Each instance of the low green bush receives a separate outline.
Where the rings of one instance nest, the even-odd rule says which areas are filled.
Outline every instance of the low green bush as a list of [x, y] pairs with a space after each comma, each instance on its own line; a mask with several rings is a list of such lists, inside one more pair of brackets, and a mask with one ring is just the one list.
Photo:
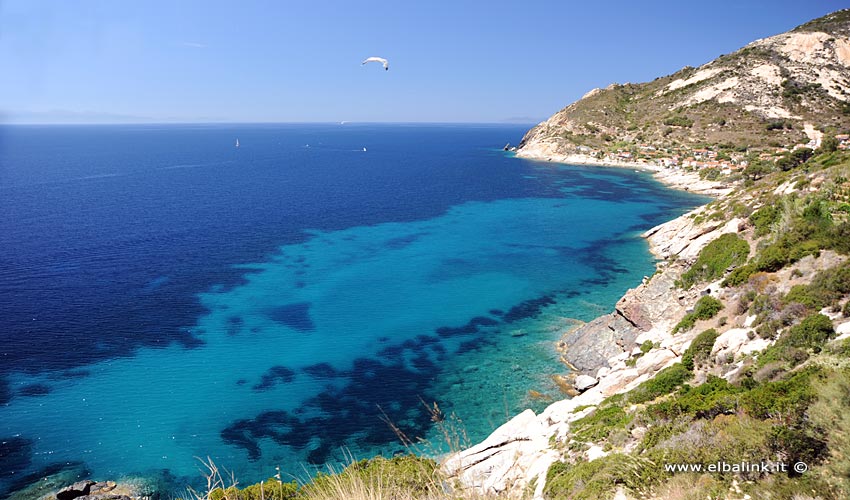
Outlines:
[[[781, 334], [775, 344], [767, 348], [758, 355], [757, 366], [762, 367], [770, 363], [781, 362], [785, 363], [787, 368], [792, 368], [809, 359], [809, 351], [820, 352], [824, 345], [835, 333], [830, 318], [816, 312], [804, 318], [800, 323], [789, 328]], [[757, 330], [760, 335], [764, 334]]]
[[681, 331], [689, 331], [695, 324], [696, 320], [696, 316], [692, 313], [687, 313], [674, 327], [671, 333], [675, 334]]
[[667, 117], [663, 120], [663, 124], [668, 126], [691, 127], [694, 123], [692, 119], [684, 115], [675, 115]]
[[576, 421], [571, 424], [571, 430], [573, 435], [577, 440], [584, 441], [599, 441], [608, 437], [614, 430], [623, 429], [632, 421], [633, 416], [626, 413], [621, 406], [612, 405], [608, 406], [600, 407], [588, 415]]
[[[723, 462], [731, 464], [745, 462], [759, 462], [770, 456], [770, 442], [772, 423], [762, 422], [745, 415], [718, 415], [707, 420], [696, 420], [691, 422], [685, 431], [672, 436], [643, 454], [662, 469], [664, 464], [687, 463], [697, 463], [706, 464]], [[717, 471], [714, 476], [735, 476], [750, 480], [759, 479], [760, 471], [736, 473]]]
[[759, 271], [754, 263], [748, 263], [734, 269], [722, 282], [720, 286], [727, 287], [731, 287], [738, 286], [744, 283], [746, 283], [750, 276]]
[[694, 369], [696, 364], [706, 361], [709, 357], [714, 344], [718, 336], [716, 329], [709, 329], [704, 331], [695, 337], [688, 349], [684, 353], [682, 357], [682, 366], [686, 369], [690, 371]]
[[827, 317], [818, 313], [806, 317], [798, 324], [790, 328], [788, 332], [780, 339], [783, 343], [794, 347], [803, 348], [813, 348], [818, 352], [825, 342], [835, 334], [831, 320]]
[[579, 500], [604, 500], [613, 498], [616, 494], [618, 487], [623, 487], [634, 493], [646, 492], [664, 476], [660, 473], [663, 469], [642, 458], [624, 454], [614, 453], [592, 461], [573, 464], [559, 462], [552, 465], [547, 473], [544, 495], [548, 498]]
[[680, 284], [683, 289], [690, 289], [696, 282], [713, 280], [723, 275], [730, 266], [737, 266], [746, 262], [750, 248], [747, 242], [734, 233], [728, 233], [722, 235], [707, 245], [699, 254], [693, 265], [681, 277]]
[[783, 300], [786, 303], [798, 303], [803, 305], [810, 309], [819, 309], [824, 306], [819, 306], [820, 299], [814, 295], [810, 289], [809, 285], [794, 285], [785, 296]]
[[242, 489], [238, 489], [235, 485], [225, 489], [220, 488], [216, 488], [209, 493], [209, 500], [290, 500], [298, 498], [299, 494], [297, 481], [283, 482], [274, 478], [270, 478], [265, 481], [247, 486]]
[[660, 371], [652, 378], [642, 383], [637, 387], [628, 393], [627, 398], [628, 402], [637, 404], [653, 400], [660, 396], [670, 394], [694, 376], [689, 368], [688, 370], [682, 363], [676, 363]]
[[695, 306], [693, 314], [700, 320], [705, 320], [713, 318], [723, 307], [723, 304], [717, 299], [709, 295], [705, 295], [698, 300]]
[[739, 395], [747, 390], [740, 387], [731, 385], [724, 379], [709, 374], [705, 383], [695, 387], [684, 385], [673, 398], [651, 405], [646, 409], [647, 415], [651, 418], [670, 420], [685, 416], [693, 418], [711, 418], [724, 413], [734, 413], [738, 407]]
[[814, 369], [804, 369], [783, 380], [768, 382], [759, 385], [745, 394], [741, 398], [741, 406], [747, 413], [755, 418], [790, 424], [795, 424], [803, 421], [806, 410], [815, 397], [811, 384], [812, 378], [817, 375], [818, 371]]
[[716, 315], [723, 307], [723, 303], [708, 294], [699, 299], [695, 305], [693, 312], [685, 315], [673, 329], [672, 333], [677, 333], [680, 331], [687, 331], [691, 329], [697, 320], [705, 320], [710, 319]]
[[779, 219], [780, 213], [775, 204], [770, 204], [764, 206], [749, 216], [749, 220], [755, 229], [755, 236], [760, 237], [770, 233], [773, 226]]
[[798, 302], [813, 310], [818, 310], [833, 305], [837, 305], [842, 298], [850, 292], [850, 264], [846, 263], [818, 272], [808, 285], [796, 285], [785, 295], [785, 303]]

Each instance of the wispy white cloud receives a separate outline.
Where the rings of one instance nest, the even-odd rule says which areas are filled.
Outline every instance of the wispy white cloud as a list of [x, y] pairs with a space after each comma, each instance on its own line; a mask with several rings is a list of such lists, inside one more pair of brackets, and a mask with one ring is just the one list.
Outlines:
[[195, 42], [189, 42], [183, 41], [185, 42], [181, 42], [181, 45], [186, 47], [197, 48], [206, 48], [207, 46], [206, 44]]

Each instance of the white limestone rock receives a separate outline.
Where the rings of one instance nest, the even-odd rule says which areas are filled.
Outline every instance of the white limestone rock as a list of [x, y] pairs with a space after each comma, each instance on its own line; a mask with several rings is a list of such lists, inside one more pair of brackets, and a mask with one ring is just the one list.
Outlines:
[[508, 490], [522, 489], [533, 479], [546, 470], [560, 456], [556, 451], [548, 449], [549, 440], [552, 430], [537, 417], [529, 408], [501, 426], [482, 442], [468, 449], [452, 455], [442, 463], [446, 472], [457, 477], [466, 485], [472, 485], [475, 490], [483, 494], [498, 494]]
[[584, 392], [598, 384], [598, 380], [592, 376], [584, 375], [580, 375], [575, 378], [574, 388], [580, 392]]
[[674, 360], [678, 357], [670, 349], [654, 349], [637, 359], [635, 366], [639, 374], [654, 373], [670, 364]]

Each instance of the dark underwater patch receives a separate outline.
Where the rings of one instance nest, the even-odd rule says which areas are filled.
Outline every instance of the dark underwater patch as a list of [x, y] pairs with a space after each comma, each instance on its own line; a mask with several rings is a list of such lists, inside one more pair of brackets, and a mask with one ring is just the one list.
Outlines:
[[524, 319], [533, 317], [539, 314], [545, 307], [556, 303], [555, 299], [551, 294], [547, 294], [538, 298], [526, 300], [511, 308], [508, 312], [504, 314], [503, 319], [504, 323], [512, 323]]
[[324, 378], [329, 379], [344, 376], [344, 372], [339, 371], [334, 368], [328, 363], [323, 362], [312, 365], [303, 368], [302, 371], [315, 378]]
[[[342, 449], [353, 441], [367, 446], [400, 444], [398, 435], [386, 422], [392, 422], [395, 427], [411, 439], [424, 435], [432, 423], [430, 415], [421, 403], [432, 399], [429, 390], [433, 379], [439, 371], [439, 366], [427, 354], [431, 340], [420, 339], [415, 350], [402, 348], [391, 362], [383, 362], [375, 359], [357, 358], [350, 370], [340, 371], [322, 363], [303, 369], [308, 373], [318, 376], [346, 377], [348, 381], [341, 387], [329, 386], [306, 401], [292, 412], [277, 410], [263, 412], [253, 418], [238, 420], [223, 429], [220, 434], [225, 443], [244, 449], [252, 461], [261, 457], [260, 440], [270, 439], [279, 444], [305, 450], [310, 464], [324, 464], [330, 459], [333, 451]], [[402, 358], [406, 354], [413, 354], [413, 366], [409, 366]], [[315, 444], [314, 438], [320, 436], [319, 444]]]
[[18, 391], [18, 396], [31, 397], [35, 397], [47, 395], [52, 391], [49, 385], [38, 383], [30, 384], [20, 388]]
[[32, 460], [32, 441], [21, 437], [5, 437], [0, 439], [0, 478], [7, 479], [14, 477], [28, 468]]
[[[31, 486], [37, 483], [41, 483], [45, 481], [55, 481], [57, 478], [52, 477], [66, 472], [68, 477], [73, 479], [69, 481], [67, 480], [62, 482], [61, 486], [65, 486], [71, 483], [84, 478], [90, 477], [91, 473], [82, 462], [55, 462], [47, 465], [32, 473], [22, 476], [15, 474], [13, 479], [8, 485], [7, 492], [15, 492]], [[7, 479], [7, 471], [4, 469], [0, 469], [0, 479]], [[0, 489], [0, 495], [6, 493]], [[0, 453], [0, 461], [4, 456]]]
[[255, 391], [263, 391], [268, 390], [280, 383], [291, 383], [295, 377], [295, 372], [292, 370], [284, 366], [274, 366], [263, 374], [259, 383], [255, 384], [252, 388]]
[[90, 376], [91, 372], [89, 370], [81, 369], [75, 370], [67, 370], [60, 372], [56, 373], [52, 373], [47, 377], [51, 380], [60, 380], [75, 379], [84, 378]]
[[384, 245], [386, 248], [393, 249], [400, 249], [405, 247], [411, 244], [427, 234], [428, 233], [415, 233], [409, 235], [393, 238], [387, 241]]
[[297, 302], [276, 307], [267, 310], [266, 313], [269, 318], [275, 322], [280, 323], [298, 331], [305, 332], [314, 330], [315, 326], [309, 313], [311, 305], [311, 302]]
[[12, 400], [13, 394], [10, 387], [8, 383], [4, 377], [0, 377], [0, 405], [4, 405]]
[[239, 334], [241, 329], [244, 324], [244, 320], [238, 316], [231, 316], [226, 319], [227, 325], [227, 334], [233, 336]]
[[452, 327], [444, 326], [436, 329], [436, 333], [441, 337], [450, 337], [462, 335], [471, 335], [479, 332], [480, 327], [492, 326], [497, 325], [499, 321], [483, 316], [478, 316], [473, 318], [467, 323], [460, 327]]
[[494, 345], [494, 343], [484, 338], [474, 338], [460, 343], [457, 349], [456, 354], [464, 354], [469, 352], [476, 351], [482, 348], [487, 345]]
[[[205, 341], [192, 333], [187, 333], [177, 338], [178, 344], [188, 349], [192, 349], [200, 347], [205, 345]], [[200, 330], [196, 333], [200, 334], [204, 333], [204, 330]]]

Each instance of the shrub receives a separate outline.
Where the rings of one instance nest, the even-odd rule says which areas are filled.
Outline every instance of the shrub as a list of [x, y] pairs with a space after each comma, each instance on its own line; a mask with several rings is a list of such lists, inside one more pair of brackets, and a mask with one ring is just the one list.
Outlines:
[[694, 123], [692, 119], [684, 115], [674, 115], [664, 119], [663, 124], [668, 126], [691, 127]]
[[814, 370], [802, 370], [785, 380], [766, 382], [756, 387], [741, 397], [741, 405], [748, 414], [758, 419], [770, 419], [780, 423], [795, 424], [802, 421], [809, 404], [814, 400], [815, 394], [811, 386], [811, 378], [817, 372]]
[[749, 309], [749, 313], [758, 317], [758, 321], [762, 321], [771, 316], [780, 309], [780, 304], [777, 298], [766, 293], [757, 295], [752, 302]]
[[806, 317], [798, 324], [792, 327], [784, 337], [782, 341], [790, 346], [802, 348], [813, 348], [819, 351], [821, 346], [835, 333], [831, 321], [828, 317], [818, 313]]
[[784, 298], [783, 301], [788, 304], [793, 303], [799, 303], [810, 309], [819, 309], [823, 306], [818, 306], [820, 300], [811, 293], [809, 285], [794, 285], [789, 291]]
[[809, 285], [795, 285], [788, 293], [784, 299], [786, 303], [798, 302], [811, 309], [817, 310], [837, 303], [842, 297], [850, 292], [850, 264], [846, 263], [817, 273]]
[[[655, 464], [684, 463], [715, 463], [722, 460], [727, 463], [756, 462], [770, 456], [770, 438], [772, 425], [766, 422], [762, 422], [745, 415], [719, 415], [707, 421], [700, 420], [692, 422], [687, 430], [664, 441], [646, 454]], [[759, 479], [759, 471], [743, 471], [736, 473], [717, 471], [717, 476], [734, 474], [747, 480]], [[715, 498], [727, 498], [726, 494]]]
[[725, 278], [721, 285], [724, 287], [737, 286], [746, 282], [752, 274], [756, 273], [758, 270], [754, 263], [749, 263], [742, 266], [735, 268], [729, 276]]
[[716, 315], [724, 306], [720, 301], [709, 295], [705, 295], [698, 300], [692, 313], [686, 314], [673, 329], [672, 333], [677, 333], [680, 331], [687, 331], [691, 329], [697, 320], [705, 320], [710, 319]]
[[735, 233], [728, 233], [722, 235], [707, 245], [700, 253], [697, 259], [690, 269], [681, 276], [681, 288], [688, 289], [697, 282], [715, 279], [723, 275], [728, 267], [742, 264], [746, 261], [749, 251], [749, 244]]
[[679, 391], [674, 398], [651, 405], [646, 410], [648, 415], [653, 418], [672, 419], [683, 416], [688, 416], [694, 418], [711, 418], [724, 413], [733, 413], [738, 406], [739, 395], [744, 389], [731, 385], [724, 379], [710, 374], [705, 383], [695, 387], [684, 385]]
[[652, 378], [642, 383], [637, 387], [628, 393], [627, 398], [628, 402], [638, 404], [653, 400], [660, 396], [670, 394], [693, 376], [690, 369], [684, 366], [683, 363], [677, 363], [660, 371]]
[[813, 382], [818, 399], [810, 405], [808, 412], [812, 425], [829, 431], [827, 435], [831, 456], [825, 465], [824, 475], [829, 477], [839, 485], [845, 499], [850, 488], [850, 457], [847, 452], [850, 446], [850, 401], [847, 396], [850, 392], [850, 372], [845, 369], [831, 372], [821, 380]]
[[240, 490], [236, 486], [232, 486], [225, 489], [219, 488], [210, 491], [209, 496], [209, 500], [287, 500], [298, 498], [298, 486], [296, 481], [286, 482], [282, 482], [273, 478], [266, 479], [266, 481], [250, 485]]
[[572, 423], [571, 428], [573, 436], [578, 440], [585, 441], [598, 441], [606, 438], [615, 430], [625, 428], [631, 421], [633, 417], [629, 415], [619, 406], [615, 405], [600, 407], [590, 414]]
[[552, 465], [547, 473], [546, 485], [543, 491], [547, 498], [568, 498], [572, 500], [601, 500], [614, 498], [618, 485], [636, 493], [648, 490], [652, 485], [660, 481], [659, 467], [654, 467], [652, 463], [645, 459], [623, 454], [614, 453], [589, 462], [581, 462], [574, 464], [559, 462]]
[[693, 313], [698, 319], [703, 320], [711, 319], [713, 317], [723, 308], [723, 304], [717, 299], [709, 295], [705, 295], [698, 300], [695, 306], [694, 313]]
[[752, 223], [755, 229], [755, 236], [759, 237], [770, 233], [772, 227], [779, 219], [780, 213], [776, 206], [771, 204], [772, 205], [767, 205], [754, 212], [749, 218], [750, 223]]
[[778, 378], [786, 372], [785, 367], [785, 363], [779, 361], [775, 361], [766, 364], [757, 370], [752, 376], [755, 381], [760, 383], [773, 380]]
[[689, 331], [695, 324], [696, 320], [696, 316], [692, 313], [687, 313], [674, 327], [671, 333], [675, 334], [681, 331]]
[[788, 462], [803, 462], [809, 464], [815, 464], [821, 461], [827, 450], [827, 443], [823, 438], [823, 433], [819, 438], [809, 427], [787, 426], [776, 426], [771, 430], [770, 443], [771, 450], [778, 455], [788, 457]]
[[707, 168], [699, 171], [699, 178], [711, 181], [715, 181], [720, 178], [721, 172], [719, 168]]
[[688, 370], [693, 370], [696, 364], [706, 361], [709, 357], [712, 349], [719, 333], [714, 329], [708, 329], [696, 336], [689, 347], [684, 353], [682, 359], [682, 366]]
[[765, 339], [771, 339], [775, 338], [782, 324], [780, 320], [768, 320], [763, 322], [756, 327], [756, 333], [760, 338]]
[[789, 249], [781, 244], [774, 244], [767, 247], [760, 252], [756, 261], [756, 267], [758, 271], [774, 272], [780, 270], [791, 261]]

